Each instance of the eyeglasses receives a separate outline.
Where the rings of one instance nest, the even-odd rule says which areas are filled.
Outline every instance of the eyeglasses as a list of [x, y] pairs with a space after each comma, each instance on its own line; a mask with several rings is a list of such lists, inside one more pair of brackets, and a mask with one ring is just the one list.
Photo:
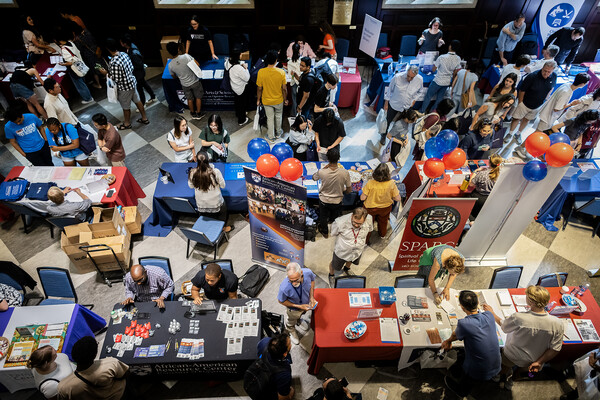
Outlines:
[[293, 284], [293, 283], [300, 282], [302, 280], [303, 276], [302, 272], [298, 278], [293, 280], [288, 277], [289, 282]]

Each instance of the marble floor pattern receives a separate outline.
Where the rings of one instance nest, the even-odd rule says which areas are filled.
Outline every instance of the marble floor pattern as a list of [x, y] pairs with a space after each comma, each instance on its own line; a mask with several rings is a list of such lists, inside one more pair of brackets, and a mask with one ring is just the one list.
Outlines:
[[[364, 399], [375, 399], [380, 386], [390, 391], [388, 399], [445, 399], [455, 397], [445, 388], [443, 370], [422, 370], [414, 367], [398, 372], [393, 365], [356, 366], [352, 363], [327, 363], [317, 376], [306, 373], [306, 362], [313, 342], [310, 331], [292, 351], [292, 369], [297, 399], [306, 399], [329, 376], [348, 377], [351, 391], [362, 393]], [[577, 284], [588, 281], [595, 296], [600, 295], [600, 279], [587, 279], [586, 269], [598, 266], [598, 237], [592, 238], [589, 221], [578, 220], [576, 214], [564, 231], [549, 232], [533, 220], [507, 254], [509, 265], [524, 265], [520, 286], [535, 284], [539, 275], [556, 271], [569, 272], [568, 284]], [[105, 300], [123, 298], [123, 285], [106, 286], [95, 273], [78, 273], [61, 250], [58, 239], [51, 239], [48, 228], [41, 224], [25, 237], [20, 220], [9, 229], [0, 229], [0, 259], [12, 261], [20, 265], [37, 279], [36, 267], [46, 265], [69, 268], [82, 304], [95, 304], [95, 312], [107, 319], [114, 304]], [[126, 164], [147, 195], [138, 203], [143, 220], [150, 215], [158, 167], [161, 163], [173, 160], [173, 154], [164, 137], [172, 127], [173, 113], [169, 112], [161, 89], [160, 68], [149, 69], [150, 83], [160, 100], [147, 108], [150, 125], [133, 124], [133, 129], [121, 132], [126, 153]], [[185, 257], [186, 241], [178, 228], [165, 237], [133, 237], [132, 260], [148, 255], [159, 255], [171, 258], [176, 291], [199, 270], [201, 262], [212, 257], [210, 250], [197, 247], [189, 259]], [[202, 398], [242, 399], [246, 397], [240, 381], [226, 383], [179, 380], [179, 381], [139, 382], [140, 395], [147, 399]], [[380, 149], [374, 113], [362, 107], [355, 117], [348, 109], [340, 110], [346, 126], [347, 137], [341, 144], [342, 161], [367, 160], [377, 156]], [[392, 285], [397, 274], [388, 272], [388, 260], [394, 259], [401, 238], [396, 232], [384, 240], [376, 240], [365, 250], [359, 266], [354, 267], [355, 273], [367, 276], [367, 286]], [[515, 383], [511, 393], [491, 383], [477, 387], [469, 398], [504, 399], [518, 399], [533, 398], [556, 399], [575, 384], [571, 378], [563, 382], [548, 380]], [[231, 215], [236, 228], [219, 250], [219, 257], [233, 259], [236, 275], [241, 276], [251, 265], [248, 223], [239, 215]], [[319, 235], [314, 242], [306, 242], [306, 266], [317, 274], [316, 287], [327, 287], [327, 265], [332, 253], [334, 242]], [[232, 111], [220, 112], [225, 127], [231, 135], [230, 161], [249, 161], [245, 148], [249, 140], [256, 137], [251, 123], [240, 128]], [[105, 94], [94, 89], [95, 103], [83, 107], [78, 100], [71, 100], [73, 109], [83, 122], [91, 124], [91, 115], [103, 111], [114, 125], [123, 117], [119, 106], [107, 102]], [[488, 287], [494, 268], [474, 266], [458, 277], [453, 285], [457, 289], [479, 289]], [[260, 296], [265, 310], [284, 314], [284, 309], [273, 296], [286, 274], [279, 269], [268, 267], [272, 276]], [[0, 136], [0, 173], [6, 175], [13, 166], [21, 165], [24, 161], [7, 142], [2, 132]], [[35, 390], [24, 390], [14, 394], [0, 393], [1, 399], [42, 399]], [[207, 117], [199, 121], [189, 118], [195, 135], [206, 125]], [[183, 217], [181, 225], [191, 224], [194, 220]], [[504, 150], [509, 153], [515, 145], [512, 141]], [[412, 167], [410, 163], [401, 170], [403, 175]], [[289, 124], [284, 117], [284, 131], [289, 131]], [[363, 78], [363, 101], [367, 83]], [[102, 344], [104, 336], [99, 334], [98, 339]]]

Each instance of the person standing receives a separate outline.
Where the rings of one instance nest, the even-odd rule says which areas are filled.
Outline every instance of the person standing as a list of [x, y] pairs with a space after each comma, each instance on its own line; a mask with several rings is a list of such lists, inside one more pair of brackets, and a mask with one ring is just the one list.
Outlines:
[[518, 368], [517, 373], [527, 371], [534, 374], [540, 371], [544, 363], [554, 358], [560, 351], [562, 347], [564, 331], [564, 326], [561, 320], [554, 316], [548, 314], [545, 308], [550, 299], [550, 294], [545, 287], [529, 285], [525, 291], [527, 305], [531, 308], [526, 312], [517, 312], [502, 320], [489, 305], [483, 305], [484, 310], [491, 312], [496, 322], [507, 335], [502, 357], [501, 379], [505, 381], [504, 388], [510, 390], [513, 385], [513, 368]]
[[136, 121], [147, 126], [150, 122], [146, 115], [145, 109], [136, 92], [136, 79], [133, 73], [133, 66], [127, 54], [119, 51], [118, 52], [117, 43], [113, 38], [108, 38], [105, 44], [108, 51], [112, 57], [108, 67], [108, 71], [102, 68], [99, 70], [102, 74], [107, 75], [113, 80], [117, 88], [117, 98], [123, 110], [124, 118], [124, 122], [117, 127], [120, 130], [127, 130], [132, 128], [131, 123], [131, 102], [134, 102], [141, 114], [141, 118]]
[[364, 207], [357, 207], [350, 213], [337, 218], [332, 225], [331, 235], [336, 237], [335, 245], [332, 260], [329, 266], [329, 283], [332, 288], [334, 285], [334, 271], [338, 271], [343, 270], [346, 274], [351, 274], [350, 268], [351, 264], [358, 265], [362, 254], [367, 245], [367, 237], [373, 228], [373, 220]]
[[[411, 65], [406, 71], [399, 74], [394, 75], [389, 84], [389, 89], [385, 94], [384, 110], [386, 111], [388, 132], [392, 122], [398, 113], [413, 107], [416, 101], [419, 92], [423, 86], [423, 78], [419, 74], [419, 69], [418, 65]], [[381, 133], [380, 143], [385, 145], [385, 136], [387, 132]]]
[[206, 26], [200, 25], [200, 21], [198, 15], [193, 15], [190, 22], [190, 26], [187, 31], [185, 37], [185, 54], [188, 54], [200, 62], [203, 63], [212, 59], [219, 59], [215, 54], [211, 33]]
[[339, 215], [341, 210], [344, 194], [350, 193], [352, 189], [349, 172], [338, 164], [340, 156], [339, 150], [335, 147], [327, 151], [327, 158], [329, 163], [313, 174], [312, 179], [315, 181], [321, 180], [321, 184], [319, 190], [319, 221], [318, 230], [326, 239], [328, 236], [328, 221], [336, 219]]
[[514, 49], [523, 36], [526, 29], [525, 16], [522, 14], [518, 14], [514, 20], [506, 24], [501, 31], [496, 42], [496, 47], [492, 58], [491, 65], [496, 64], [499, 60], [503, 66], [505, 66], [512, 61]]
[[447, 375], [444, 379], [447, 387], [461, 398], [467, 396], [471, 390], [474, 383], [478, 381], [488, 381], [498, 374], [501, 368], [501, 358], [494, 316], [489, 310], [482, 313], [478, 312], [479, 304], [477, 294], [469, 290], [462, 290], [459, 295], [459, 305], [467, 317], [458, 320], [457, 327], [450, 337], [442, 343], [441, 349], [447, 351], [451, 349], [453, 341], [460, 340], [464, 342], [464, 359], [460, 359], [451, 367], [450, 372], [459, 379], [455, 379]]
[[48, 94], [44, 100], [44, 108], [46, 111], [48, 118], [57, 118], [60, 122], [71, 124], [75, 126], [80, 125], [79, 121], [70, 108], [69, 104], [61, 93], [62, 91], [61, 87], [53, 78], [49, 77], [44, 82], [43, 86]]
[[420, 111], [423, 113], [427, 110], [430, 102], [433, 97], [437, 98], [430, 110], [436, 110], [438, 105], [445, 96], [445, 94], [453, 79], [455, 70], [459, 69], [461, 58], [455, 53], [460, 50], [461, 43], [457, 40], [453, 40], [449, 46], [448, 53], [438, 57], [434, 63], [433, 70], [436, 74], [428, 89]]
[[88, 156], [79, 148], [80, 144], [79, 135], [77, 129], [73, 125], [66, 123], [62, 123], [56, 118], [51, 117], [46, 122], [46, 135], [50, 149], [55, 152], [60, 152], [60, 156], [65, 166], [74, 166], [78, 164], [81, 166], [89, 166]]
[[337, 87], [338, 81], [335, 75], [332, 72], [331, 74], [327, 74], [324, 83], [321, 87], [316, 93], [315, 98], [313, 109], [313, 120], [316, 120], [322, 114], [325, 109], [332, 109], [336, 112], [337, 108], [334, 103], [335, 98], [334, 95], [334, 91], [337, 91]]
[[296, 101], [297, 103], [296, 113], [301, 114], [308, 118], [310, 113], [313, 108], [315, 96], [321, 85], [321, 81], [311, 72], [311, 59], [307, 57], [302, 57], [300, 61], [300, 70], [302, 73], [300, 80]]
[[521, 74], [523, 70], [531, 61], [531, 57], [528, 54], [523, 54], [518, 56], [513, 64], [508, 64], [502, 68], [502, 73], [499, 79], [499, 82], [502, 82], [510, 73], [514, 73], [516, 76], [515, 86], [519, 84], [521, 79]]
[[323, 49], [330, 54], [332, 59], [337, 60], [337, 53], [335, 47], [336, 37], [332, 27], [329, 23], [323, 20], [319, 25], [319, 29], [323, 35], [323, 40], [322, 44], [318, 47], [317, 51]]
[[4, 128], [5, 136], [18, 153], [19, 153], [35, 166], [53, 166], [49, 145], [40, 119], [34, 115], [28, 113], [24, 114], [20, 111], [14, 108], [9, 108], [4, 115], [4, 118], [9, 121], [5, 124]]
[[238, 120], [238, 125], [242, 126], [249, 122], [249, 118], [247, 116], [248, 102], [251, 85], [248, 85], [250, 74], [248, 70], [248, 65], [244, 62], [240, 62], [240, 51], [233, 51], [230, 56], [225, 62], [224, 66], [229, 74], [230, 83], [234, 96], [235, 113]]
[[554, 43], [556, 45], [561, 49], [556, 56], [555, 59], [558, 64], [566, 64], [566, 72], [568, 73], [571, 63], [573, 62], [584, 39], [585, 28], [581, 27], [574, 28], [572, 27], [565, 27], [558, 30], [548, 37], [543, 48], [548, 48], [550, 44]]
[[39, 31], [37, 29], [31, 16], [26, 14], [23, 21], [22, 37], [27, 54], [27, 58], [34, 64], [41, 58], [45, 50], [52, 54], [56, 52], [56, 50], [45, 42]]
[[[416, 275], [424, 277], [427, 281], [430, 289], [433, 294], [435, 303], [439, 304], [443, 299], [450, 300], [450, 289], [457, 275], [464, 272], [465, 268], [464, 263], [464, 256], [455, 248], [449, 245], [443, 244], [428, 248], [419, 259], [419, 269]], [[442, 286], [446, 282], [445, 286], [442, 292], [438, 294], [438, 287]]]
[[555, 123], [556, 121], [567, 108], [579, 104], [580, 100], [574, 100], [569, 103], [574, 91], [585, 86], [588, 82], [590, 78], [588, 74], [583, 72], [576, 75], [572, 84], [566, 83], [558, 87], [544, 104], [540, 110], [539, 117], [539, 122], [536, 129], [539, 131], [544, 131], [551, 128]]
[[315, 120], [313, 127], [319, 160], [320, 161], [327, 161], [327, 152], [331, 149], [336, 148], [340, 153], [340, 144], [346, 135], [344, 124], [342, 120], [336, 115], [333, 109], [327, 108], [320, 117]]
[[67, 73], [71, 79], [72, 82], [82, 99], [82, 104], [88, 104], [94, 102], [94, 100], [91, 94], [83, 76], [79, 76], [74, 70], [74, 64], [78, 62], [83, 63], [81, 53], [72, 41], [70, 41], [69, 35], [63, 31], [58, 31], [57, 41], [60, 46], [61, 51], [61, 55], [64, 61], [59, 64], [66, 67], [67, 67]]
[[[156, 99], [156, 95], [151, 87], [145, 79], [145, 68], [143, 56], [136, 45], [132, 43], [132, 39], [129, 34], [125, 34], [120, 40], [121, 46], [125, 48], [133, 66], [133, 74], [136, 79], [136, 87], [141, 103], [145, 105], [153, 103]], [[147, 104], [144, 89], [149, 93], [150, 97]]]
[[587, 128], [584, 132], [581, 137], [581, 144], [579, 147], [579, 156], [576, 158], [582, 159], [591, 158], [598, 142], [600, 138], [600, 120], [597, 120]]
[[316, 276], [310, 269], [301, 267], [298, 263], [290, 262], [286, 268], [287, 277], [280, 285], [277, 297], [280, 304], [287, 307], [285, 327], [290, 334], [291, 342], [295, 345], [299, 345], [299, 338], [296, 326], [299, 321], [307, 331], [308, 329], [308, 321], [301, 320], [302, 315], [315, 307], [316, 303], [314, 296], [314, 289]]
[[106, 153], [110, 166], [114, 166], [125, 167], [124, 158], [125, 160], [125, 153], [121, 138], [117, 130], [112, 124], [108, 122], [106, 116], [100, 113], [93, 115], [92, 120], [95, 127], [98, 131], [98, 145], [100, 150]]
[[386, 163], [381, 163], [374, 169], [372, 178], [362, 189], [361, 199], [370, 216], [377, 222], [379, 236], [382, 238], [386, 236], [389, 216], [391, 212], [394, 201], [401, 201], [401, 197], [395, 181], [391, 180], [389, 168]]
[[257, 76], [257, 106], [261, 104], [264, 106], [267, 118], [267, 138], [272, 143], [283, 134], [282, 125], [283, 107], [288, 104], [287, 95], [287, 83], [285, 73], [282, 69], [276, 67], [278, 54], [274, 49], [267, 52], [265, 60], [267, 67], [260, 69]]
[[442, 25], [441, 19], [435, 16], [430, 22], [427, 29], [423, 31], [421, 36], [418, 40], [418, 44], [420, 45], [419, 53], [425, 54], [428, 51], [438, 51], [438, 49], [445, 44], [443, 37], [443, 33], [441, 29]]
[[199, 66], [198, 61], [188, 54], [182, 54], [182, 48], [180, 44], [170, 41], [167, 45], [167, 50], [173, 58], [168, 65], [169, 72], [174, 78], [178, 78], [182, 87], [184, 93], [187, 100], [190, 113], [193, 119], [200, 120], [205, 114], [201, 112], [201, 100], [204, 93], [203, 87], [199, 78], [196, 74], [189, 66], [190, 62]]
[[283, 332], [270, 337], [266, 337], [260, 340], [257, 346], [257, 351], [259, 359], [254, 362], [264, 362], [268, 367], [270, 374], [268, 383], [261, 394], [260, 399], [269, 400], [293, 400], [295, 392], [292, 381], [292, 375], [291, 366], [292, 362], [291, 353], [291, 347], [292, 343], [289, 333]]
[[[470, 108], [477, 105], [477, 101], [475, 95], [475, 86], [478, 80], [478, 75], [474, 72], [477, 65], [474, 60], [468, 60], [465, 68], [458, 71], [453, 81], [450, 94], [451, 99], [455, 102], [455, 109], [449, 114], [459, 113], [465, 109]], [[462, 103], [462, 98], [463, 94], [468, 94], [468, 101], [465, 108]]]
[[292, 113], [296, 113], [297, 107], [297, 94], [302, 73], [300, 69], [300, 59], [301, 55], [300, 50], [300, 45], [297, 43], [291, 43], [291, 54], [288, 58], [286, 69], [288, 74], [290, 78], [291, 96], [292, 101], [291, 106]]

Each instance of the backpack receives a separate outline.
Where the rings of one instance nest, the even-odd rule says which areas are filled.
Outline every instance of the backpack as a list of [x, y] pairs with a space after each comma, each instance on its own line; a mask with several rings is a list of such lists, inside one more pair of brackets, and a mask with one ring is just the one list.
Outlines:
[[56, 182], [45, 182], [41, 183], [31, 183], [29, 188], [27, 192], [26, 198], [32, 200], [37, 200], [46, 201], [48, 200], [47, 193], [49, 188], [53, 186], [57, 186]]
[[12, 202], [20, 200], [25, 194], [27, 190], [29, 183], [26, 179], [20, 178], [17, 177], [1, 183], [0, 186], [0, 200], [5, 201]]
[[83, 151], [84, 154], [89, 155], [95, 151], [97, 147], [95, 137], [92, 133], [84, 128], [80, 125], [75, 127], [78, 133], [79, 139], [79, 149]]
[[274, 387], [271, 382], [271, 377], [279, 371], [280, 367], [272, 366], [266, 359], [267, 355], [266, 354], [267, 350], [266, 349], [262, 356], [252, 364], [249, 367], [244, 374], [243, 387], [252, 400], [266, 400], [273, 398], [277, 398], [277, 394], [273, 397]]
[[250, 72], [250, 79], [249, 81], [254, 83], [256, 86], [258, 71], [261, 69], [266, 67], [267, 66], [263, 58], [259, 58], [259, 60], [255, 63]]
[[222, 82], [221, 80], [220, 90], [227, 92], [232, 92], [229, 70], [233, 67], [232, 66], [229, 68], [224, 68], [224, 72]]
[[316, 94], [323, 85], [323, 83], [315, 74], [313, 70], [311, 70], [309, 74], [309, 76], [313, 78], [314, 82], [313, 86], [312, 86], [308, 101], [309, 102], [314, 103], [314, 99]]
[[270, 275], [267, 269], [257, 264], [253, 264], [248, 270], [240, 279], [239, 288], [241, 292], [252, 298], [257, 296], [260, 292], [269, 279]]
[[327, 62], [327, 58], [326, 58], [324, 63], [323, 63], [317, 67], [314, 68], [314, 73], [317, 78], [323, 83], [326, 82], [326, 78], [328, 74], [332, 74], [333, 73]]
[[382, 48], [377, 49], [375, 58], [380, 59], [386, 59], [392, 57], [391, 53], [391, 49], [388, 47], [380, 47]]

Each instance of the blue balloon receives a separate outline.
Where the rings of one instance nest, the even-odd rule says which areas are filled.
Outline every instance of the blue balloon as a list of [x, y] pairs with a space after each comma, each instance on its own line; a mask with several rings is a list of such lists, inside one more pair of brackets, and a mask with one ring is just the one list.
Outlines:
[[247, 152], [251, 159], [255, 161], [262, 155], [270, 153], [270, 148], [269, 144], [265, 139], [261, 138], [254, 138], [248, 143], [247, 148]]
[[459, 138], [455, 131], [448, 129], [443, 130], [435, 137], [436, 141], [436, 145], [439, 151], [444, 155], [452, 152], [458, 146], [459, 142]]
[[556, 143], [562, 143], [569, 144], [570, 146], [571, 141], [569, 137], [565, 134], [560, 132], [556, 133], [554, 133], [549, 136], [551, 144], [552, 146]]
[[527, 163], [524, 167], [522, 172], [525, 179], [535, 182], [543, 180], [547, 174], [547, 168], [546, 164], [538, 160], [532, 160]]
[[443, 156], [437, 146], [437, 142], [435, 137], [434, 137], [427, 140], [424, 147], [425, 154], [429, 160], [429, 158], [435, 158], [442, 159]]
[[293, 150], [290, 145], [286, 143], [280, 142], [282, 143], [276, 143], [271, 150], [271, 154], [275, 156], [279, 161], [280, 163], [289, 158], [292, 158], [294, 155]]

